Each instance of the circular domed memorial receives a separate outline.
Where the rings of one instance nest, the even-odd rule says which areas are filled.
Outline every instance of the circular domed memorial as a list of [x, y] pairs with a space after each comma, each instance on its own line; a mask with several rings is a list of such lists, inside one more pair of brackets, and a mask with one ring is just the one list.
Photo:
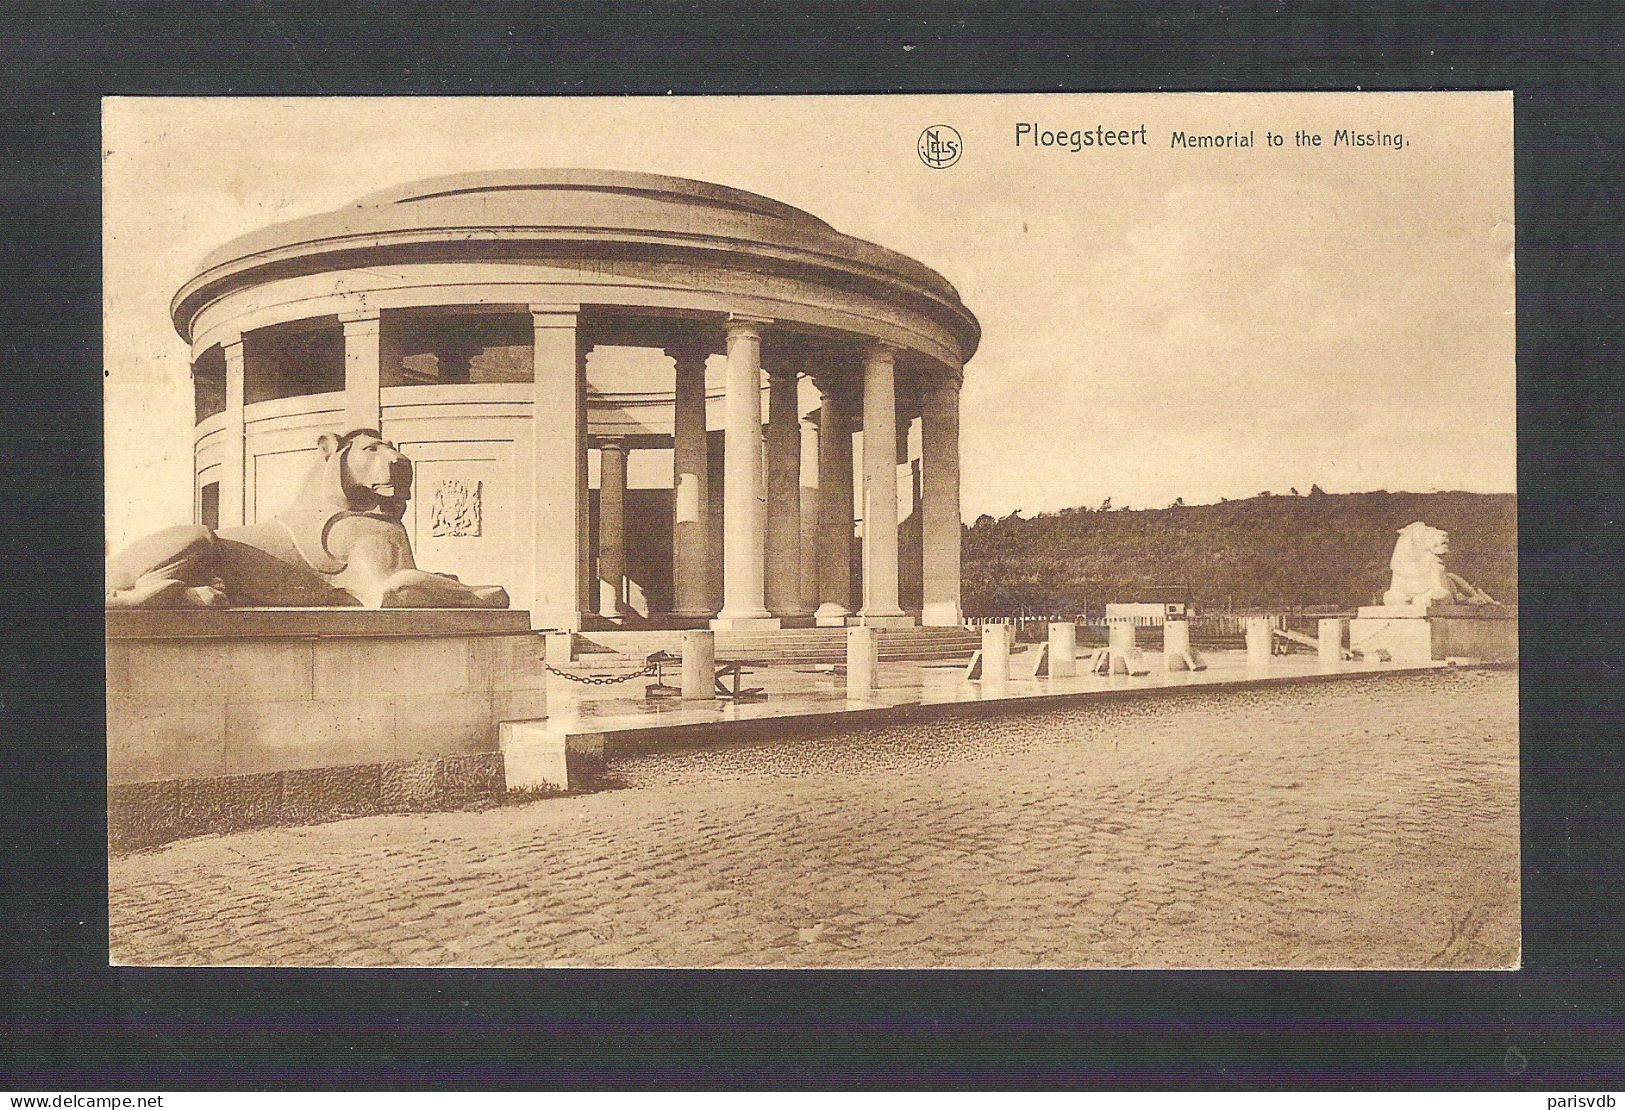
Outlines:
[[807, 212], [749, 192], [697, 181], [631, 172], [560, 169], [440, 177], [374, 194], [334, 212], [267, 227], [223, 245], [173, 297], [172, 320], [194, 353], [196, 521], [215, 529], [274, 518], [294, 496], [322, 435], [377, 428], [417, 466], [416, 492], [403, 519], [419, 564], [473, 582], [499, 584], [537, 628], [667, 627], [772, 628], [793, 624], [960, 625], [958, 401], [964, 366], [979, 344], [979, 325], [947, 280], [909, 257], [839, 232]]

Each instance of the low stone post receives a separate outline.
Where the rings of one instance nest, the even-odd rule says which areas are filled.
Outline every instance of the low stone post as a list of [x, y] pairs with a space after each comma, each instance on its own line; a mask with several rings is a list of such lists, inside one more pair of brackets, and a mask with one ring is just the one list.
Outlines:
[[847, 689], [848, 698], [859, 699], [868, 697], [878, 686], [878, 633], [876, 628], [871, 626], [855, 626], [847, 629], [846, 651]]
[[714, 633], [709, 630], [684, 630], [682, 640], [682, 658], [681, 699], [686, 700], [711, 700], [715, 695], [715, 672]]
[[1190, 630], [1189, 621], [1168, 619], [1163, 626], [1165, 669], [1169, 672], [1203, 669], [1205, 665], [1198, 660], [1190, 645]]
[[1076, 625], [1072, 622], [1051, 622], [1048, 627], [1049, 658], [1048, 663], [1048, 673], [1050, 677], [1072, 677], [1076, 675]]
[[1246, 657], [1248, 667], [1268, 667], [1272, 659], [1274, 631], [1274, 621], [1267, 617], [1248, 617], [1246, 621]]
[[1342, 662], [1342, 649], [1348, 622], [1342, 618], [1323, 618], [1318, 621], [1318, 654], [1319, 662], [1322, 667], [1335, 668]]
[[982, 632], [981, 663], [981, 678], [984, 683], [1005, 683], [1009, 677], [1010, 634], [1005, 625], [984, 625]]
[[1136, 649], [1136, 626], [1127, 620], [1108, 623], [1108, 648], [1111, 656], [1128, 659]]

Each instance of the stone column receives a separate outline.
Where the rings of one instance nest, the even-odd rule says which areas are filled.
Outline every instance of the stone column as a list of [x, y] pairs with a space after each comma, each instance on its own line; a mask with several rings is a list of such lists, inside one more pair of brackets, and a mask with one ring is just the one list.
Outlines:
[[818, 431], [815, 417], [810, 416], [800, 423], [801, 475], [801, 487], [799, 491], [800, 519], [800, 595], [804, 610], [810, 612], [818, 605], [820, 598], [818, 582], [819, 532], [818, 483], [819, 462], [818, 447]]
[[843, 626], [851, 612], [851, 546], [853, 539], [852, 444], [848, 404], [839, 395], [834, 382], [825, 380], [818, 383], [821, 394], [819, 422], [819, 493], [818, 506], [819, 537], [818, 606], [815, 617], [819, 626]]
[[859, 614], [862, 624], [884, 627], [909, 627], [914, 620], [900, 609], [898, 595], [898, 519], [895, 374], [895, 353], [891, 348], [877, 344], [864, 351], [863, 429], [863, 506], [864, 532], [863, 555], [863, 606]]
[[963, 624], [961, 604], [961, 536], [959, 418], [960, 387], [957, 381], [941, 381], [930, 384], [924, 392], [922, 416], [922, 625], [951, 627]]
[[624, 513], [627, 473], [627, 450], [623, 439], [608, 438], [600, 441], [599, 551], [598, 570], [598, 612], [601, 617], [618, 620], [624, 613], [625, 581], [625, 534]]
[[707, 439], [708, 481], [706, 586], [709, 611], [714, 614], [722, 608], [724, 567], [723, 556], [724, 521], [725, 457], [724, 432], [708, 432]]
[[776, 628], [780, 622], [765, 608], [764, 557], [765, 492], [763, 488], [760, 349], [762, 327], [768, 321], [734, 316], [727, 323], [728, 364], [725, 402], [724, 605], [711, 625], [719, 629]]
[[219, 496], [219, 523], [221, 527], [239, 526], [248, 522], [246, 498], [245, 385], [246, 368], [243, 337], [238, 334], [223, 339], [221, 344], [225, 362], [225, 401], [223, 434], [225, 446], [225, 459], [221, 469]]
[[708, 515], [709, 489], [705, 373], [708, 350], [702, 347], [667, 347], [667, 352], [675, 361], [673, 483], [673, 615], [690, 619], [707, 619], [714, 615], [708, 589], [709, 539]]
[[533, 305], [534, 343], [534, 402], [532, 471], [534, 482], [531, 547], [533, 551], [535, 590], [529, 602], [534, 627], [580, 631], [585, 610], [592, 603], [583, 584], [588, 568], [585, 487], [587, 474], [584, 363], [578, 331], [577, 305]]
[[374, 309], [339, 316], [343, 328], [345, 359], [345, 378], [346, 430], [362, 428], [381, 430], [380, 386], [381, 342], [380, 312]]
[[591, 505], [588, 454], [589, 412], [586, 367], [592, 346], [580, 333], [578, 327], [576, 374], [576, 425], [579, 429], [577, 459], [575, 503], [577, 512], [577, 596], [583, 621], [596, 613], [596, 594], [590, 548]]
[[794, 369], [770, 369], [769, 416], [766, 432], [767, 504], [765, 567], [765, 593], [767, 607], [774, 616], [796, 618], [809, 615], [801, 594], [801, 530], [800, 511], [801, 489], [801, 442], [797, 396], [798, 376]]

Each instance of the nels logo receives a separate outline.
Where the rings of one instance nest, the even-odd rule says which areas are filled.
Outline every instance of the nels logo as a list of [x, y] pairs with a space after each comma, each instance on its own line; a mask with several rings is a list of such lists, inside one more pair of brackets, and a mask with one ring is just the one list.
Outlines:
[[963, 148], [963, 139], [953, 127], [946, 125], [935, 125], [922, 131], [917, 143], [917, 152], [923, 163], [932, 169], [945, 169], [955, 164], [960, 158]]

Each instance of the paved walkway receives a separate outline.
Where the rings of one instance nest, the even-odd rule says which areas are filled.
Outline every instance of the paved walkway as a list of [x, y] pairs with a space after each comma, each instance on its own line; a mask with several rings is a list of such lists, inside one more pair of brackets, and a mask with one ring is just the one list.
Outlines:
[[112, 956], [119, 963], [850, 966], [1506, 966], [1518, 961], [1517, 682], [1512, 672], [1434, 671], [1312, 686], [1209, 692], [987, 718], [886, 726], [843, 738], [646, 756], [617, 766], [620, 788], [470, 812], [394, 815], [195, 839], [111, 861]]

